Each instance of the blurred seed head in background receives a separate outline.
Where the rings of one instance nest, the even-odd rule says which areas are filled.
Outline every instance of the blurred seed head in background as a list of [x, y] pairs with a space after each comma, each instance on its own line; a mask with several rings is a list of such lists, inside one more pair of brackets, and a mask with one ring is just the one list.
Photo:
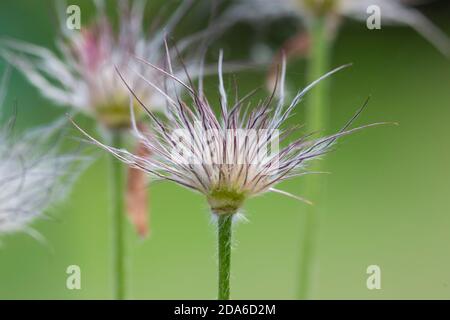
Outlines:
[[[35, 237], [39, 238], [39, 234], [30, 227], [30, 223], [37, 218], [45, 217], [45, 212], [57, 203], [63, 200], [70, 190], [73, 183], [88, 162], [87, 158], [76, 152], [70, 153], [63, 153], [59, 151], [60, 143], [56, 137], [60, 135], [62, 128], [67, 123], [59, 121], [44, 127], [33, 129], [17, 136], [13, 132], [15, 119], [0, 122], [0, 234], [24, 231]], [[0, 89], [0, 98], [6, 89], [6, 75]], [[3, 103], [0, 99], [0, 109]]]
[[[96, 14], [90, 24], [81, 27], [81, 31], [66, 28], [65, 8], [60, 8], [61, 37], [57, 39], [58, 54], [45, 48], [17, 40], [6, 39], [1, 42], [0, 51], [5, 58], [25, 75], [31, 83], [37, 87], [43, 95], [59, 105], [69, 106], [92, 116], [105, 126], [113, 129], [129, 127], [130, 123], [128, 104], [129, 93], [117, 75], [116, 68], [122, 72], [147, 106], [153, 110], [162, 110], [165, 106], [165, 101], [143, 79], [163, 86], [161, 75], [152, 69], [144, 68], [132, 58], [136, 56], [162, 66], [166, 52], [163, 41], [174, 29], [192, 5], [193, 0], [184, 1], [165, 23], [160, 26], [156, 18], [150, 30], [144, 29], [143, 22], [145, 1], [118, 1], [117, 10], [119, 18], [116, 30], [113, 19], [107, 16], [104, 1], [96, 1]], [[200, 41], [203, 37], [194, 35], [179, 41], [178, 52], [172, 51], [171, 55], [187, 53], [182, 60], [193, 78], [198, 68], [198, 52], [190, 49], [194, 43]], [[174, 63], [171, 68], [180, 79], [184, 77], [183, 65]]]

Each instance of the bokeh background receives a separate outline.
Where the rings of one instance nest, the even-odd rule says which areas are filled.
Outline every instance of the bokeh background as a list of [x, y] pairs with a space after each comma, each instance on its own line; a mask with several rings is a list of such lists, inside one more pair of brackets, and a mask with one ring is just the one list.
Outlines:
[[[359, 124], [382, 120], [399, 122], [400, 126], [371, 129], [344, 139], [337, 150], [327, 157], [325, 168], [329, 171], [327, 196], [321, 204], [322, 220], [318, 246], [319, 268], [312, 298], [325, 299], [450, 299], [450, 142], [450, 62], [410, 28], [385, 26], [379, 31], [368, 31], [363, 23], [346, 21], [335, 44], [332, 66], [352, 62], [354, 66], [331, 78], [331, 129], [338, 130], [368, 96], [372, 96], [370, 106], [360, 119]], [[96, 160], [80, 178], [67, 200], [49, 213], [52, 219], [39, 221], [32, 226], [47, 239], [42, 244], [24, 233], [1, 238], [0, 257], [0, 299], [107, 299], [111, 297], [107, 169], [107, 155], [93, 150]], [[145, 240], [137, 239], [130, 226], [131, 297], [138, 299], [214, 299], [216, 295], [216, 254], [215, 231], [206, 203], [201, 196], [169, 183], [151, 184], [151, 236]], [[246, 202], [245, 211], [249, 221], [236, 227], [232, 271], [232, 297], [239, 299], [292, 299], [296, 298], [299, 251], [306, 205], [272, 193]], [[0, 5], [0, 37], [13, 37], [53, 48], [56, 31], [53, 15], [53, 1], [1, 0]], [[6, 100], [6, 115], [12, 112], [14, 101], [19, 104], [18, 130], [45, 124], [65, 113], [66, 109], [48, 102], [18, 73], [13, 71]], [[264, 29], [241, 24], [232, 29], [211, 47], [210, 56], [217, 56], [218, 48], [224, 48], [227, 58], [243, 59], [256, 52], [250, 49], [261, 40], [276, 49], [291, 33], [294, 25], [288, 21], [279, 21]], [[445, 0], [420, 8], [450, 35], [450, 4]], [[265, 68], [253, 68], [237, 75], [242, 93], [264, 84]], [[299, 88], [305, 85], [305, 63], [300, 59], [288, 64], [289, 87]], [[73, 264], [80, 265], [82, 273], [82, 290], [66, 290], [66, 267]], [[373, 264], [380, 265], [382, 272], [382, 289], [370, 291], [366, 287], [366, 267]], [[83, 23], [88, 20], [93, 8], [91, 1], [72, 1], [81, 6]], [[300, 178], [281, 186], [291, 192], [301, 194], [304, 179]], [[183, 30], [196, 27], [198, 19], [192, 13], [185, 20]], [[147, 9], [150, 20], [163, 1], [152, 1]], [[93, 122], [80, 116], [79, 121], [89, 130], [94, 131]], [[217, 80], [211, 77], [206, 84], [213, 97]], [[291, 123], [303, 123], [303, 112], [300, 108]], [[0, 61], [0, 71], [5, 70], [5, 62]]]

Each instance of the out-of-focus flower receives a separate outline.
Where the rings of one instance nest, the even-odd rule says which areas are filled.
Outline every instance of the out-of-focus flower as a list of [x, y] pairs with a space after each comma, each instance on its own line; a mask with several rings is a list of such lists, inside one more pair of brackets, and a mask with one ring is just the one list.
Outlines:
[[[157, 110], [165, 107], [164, 100], [141, 79], [144, 78], [162, 86], [162, 76], [153, 70], [143, 69], [142, 65], [134, 63], [134, 56], [146, 59], [157, 65], [164, 65], [166, 53], [164, 43], [165, 35], [170, 34], [192, 4], [192, 0], [184, 1], [160, 29], [156, 28], [152, 31], [144, 30], [143, 21], [145, 1], [118, 1], [118, 10], [119, 19], [116, 31], [113, 22], [106, 14], [103, 1], [96, 1], [97, 15], [89, 25], [83, 27], [80, 31], [67, 29], [64, 18], [61, 23], [62, 38], [57, 39], [58, 54], [53, 53], [49, 49], [15, 40], [2, 40], [2, 54], [26, 76], [30, 82], [38, 88], [44, 96], [61, 105], [69, 106], [92, 116], [109, 129], [129, 127], [130, 123], [128, 100], [129, 94], [117, 75], [116, 68], [124, 73], [129, 82], [149, 108]], [[196, 55], [190, 54], [182, 60], [194, 77], [197, 63]], [[172, 68], [177, 76], [184, 78], [183, 65], [173, 63]], [[182, 54], [189, 49], [189, 44], [180, 41]]]
[[418, 10], [408, 5], [412, 1], [400, 0], [274, 0], [235, 0], [231, 5], [224, 13], [218, 23], [229, 25], [242, 21], [251, 21], [254, 23], [264, 23], [268, 20], [289, 17], [299, 18], [303, 23], [308, 24], [311, 19], [315, 16], [326, 15], [330, 17], [331, 25], [335, 26], [341, 16], [364, 21], [371, 15], [367, 12], [368, 8], [375, 5], [379, 7], [381, 11], [381, 20], [382, 24], [392, 24], [407, 25], [413, 28], [437, 48], [441, 52], [446, 56], [450, 56], [450, 40], [448, 36], [436, 26], [425, 16]]
[[[174, 75], [149, 63], [146, 64], [167, 75], [175, 82], [183, 85], [192, 97], [192, 105], [165, 94], [168, 103], [169, 117], [168, 123], [164, 124], [141, 102], [151, 119], [152, 136], [134, 127], [135, 134], [139, 141], [153, 153], [153, 157], [144, 157], [96, 142], [102, 147], [130, 166], [143, 170], [156, 178], [169, 180], [205, 195], [213, 213], [220, 215], [231, 215], [237, 213], [246, 199], [268, 192], [276, 192], [302, 200], [305, 199], [274, 188], [280, 182], [301, 175], [307, 174], [306, 164], [326, 153], [338, 138], [364, 128], [381, 124], [377, 123], [352, 129], [348, 128], [360, 113], [362, 109], [353, 117], [341, 131], [333, 135], [317, 139], [310, 139], [310, 135], [301, 137], [279, 150], [277, 146], [287, 138], [295, 128], [283, 129], [285, 120], [289, 118], [297, 105], [308, 91], [323, 79], [343, 68], [341, 67], [327, 74], [299, 92], [289, 104], [285, 105], [283, 93], [275, 102], [275, 89], [273, 95], [249, 109], [248, 101], [252, 93], [234, 103], [230, 103], [226, 94], [222, 73], [222, 55], [219, 60], [219, 70], [220, 116], [216, 115], [201, 88], [197, 89], [185, 83]], [[284, 90], [285, 65], [283, 64], [280, 84], [282, 94]], [[139, 97], [133, 92], [138, 102]]]
[[[44, 216], [44, 212], [66, 196], [78, 174], [87, 163], [86, 159], [75, 153], [69, 153], [63, 154], [57, 151], [58, 145], [54, 140], [60, 131], [62, 123], [59, 121], [49, 126], [32, 130], [17, 137], [12, 134], [13, 120], [1, 125], [0, 132], [0, 234], [22, 231], [35, 235], [29, 225], [35, 218]], [[49, 145], [52, 140], [53, 147]]]
[[[168, 56], [183, 56], [183, 63], [173, 63], [170, 67], [178, 77], [187, 81], [185, 68], [194, 80], [199, 68], [199, 55], [203, 54], [206, 41], [213, 33], [209, 29], [178, 41], [178, 48], [171, 50], [167, 49], [165, 41], [192, 5], [194, 0], [183, 0], [175, 12], [159, 28], [157, 20], [151, 24], [151, 29], [145, 31], [143, 23], [145, 1], [138, 0], [132, 1], [125, 0], [117, 1], [119, 18], [116, 31], [113, 20], [106, 15], [104, 1], [98, 0], [95, 4], [97, 13], [92, 22], [81, 29], [72, 31], [66, 27], [65, 16], [61, 20], [61, 37], [57, 41], [58, 52], [55, 53], [46, 48], [15, 40], [2, 40], [0, 46], [0, 53], [12, 64], [16, 66], [43, 95], [58, 104], [68, 106], [91, 116], [100, 124], [111, 130], [128, 129], [130, 125], [129, 93], [117, 74], [117, 70], [123, 73], [132, 88], [152, 111], [162, 111], [166, 103], [156, 89], [151, 87], [149, 83], [164, 87], [164, 76], [155, 70], [143, 67], [141, 63], [136, 63], [135, 57], [140, 57], [162, 67], [166, 66]], [[142, 236], [147, 234], [147, 218], [142, 214], [146, 210], [148, 199], [145, 191], [145, 180], [141, 171], [130, 170], [128, 174], [127, 199], [128, 212], [137, 229]], [[179, 90], [178, 86], [170, 86], [169, 90]], [[140, 197], [136, 197], [136, 190], [139, 190]], [[138, 113], [142, 108], [135, 108]]]

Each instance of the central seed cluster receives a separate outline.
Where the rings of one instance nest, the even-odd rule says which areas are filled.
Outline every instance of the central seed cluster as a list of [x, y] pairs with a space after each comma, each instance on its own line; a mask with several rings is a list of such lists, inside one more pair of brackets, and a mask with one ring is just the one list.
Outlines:
[[[119, 129], [128, 129], [130, 126], [132, 121], [131, 118], [130, 109], [129, 105], [128, 98], [123, 98], [122, 102], [118, 102], [110, 104], [99, 105], [94, 109], [95, 115], [100, 121], [104, 125], [108, 128]], [[139, 118], [143, 113], [142, 109], [138, 106], [134, 105], [133, 108], [135, 113]]]
[[234, 190], [226, 189], [215, 189], [206, 197], [213, 213], [217, 215], [231, 215], [236, 213], [242, 206], [246, 198], [245, 193]]
[[301, 3], [304, 7], [315, 15], [318, 16], [324, 16], [333, 12], [334, 12], [337, 6], [339, 0], [299, 0], [297, 1], [301, 1]]

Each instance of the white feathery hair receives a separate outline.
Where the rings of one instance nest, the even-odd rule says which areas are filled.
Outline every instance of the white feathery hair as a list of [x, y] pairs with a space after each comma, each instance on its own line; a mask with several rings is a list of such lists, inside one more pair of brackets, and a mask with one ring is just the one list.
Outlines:
[[[64, 199], [77, 176], [88, 163], [88, 159], [77, 152], [61, 154], [58, 150], [59, 144], [55, 137], [60, 136], [62, 125], [67, 122], [57, 121], [50, 125], [34, 129], [17, 136], [13, 132], [15, 118], [1, 123], [0, 132], [0, 235], [20, 231], [24, 231], [39, 239], [40, 235], [30, 227], [30, 223], [37, 218], [45, 216], [45, 212], [55, 204]], [[3, 82], [0, 92], [6, 92]], [[4, 102], [0, 100], [0, 106]]]
[[[168, 92], [160, 88], [160, 93], [168, 100], [167, 121], [163, 122], [149, 109], [128, 84], [133, 99], [137, 100], [146, 111], [150, 119], [151, 130], [144, 132], [134, 125], [135, 137], [152, 152], [152, 156], [143, 158], [122, 149], [118, 149], [99, 142], [75, 124], [87, 137], [128, 165], [145, 171], [156, 179], [166, 179], [206, 195], [214, 213], [230, 209], [236, 212], [240, 207], [243, 200], [269, 191], [284, 194], [300, 200], [306, 200], [278, 189], [274, 186], [284, 180], [310, 173], [306, 169], [306, 164], [328, 152], [337, 139], [361, 129], [382, 124], [376, 123], [351, 129], [349, 127], [362, 111], [363, 106], [338, 133], [317, 139], [311, 138], [312, 133], [295, 140], [272, 154], [260, 156], [259, 150], [268, 150], [275, 140], [283, 142], [298, 128], [285, 128], [285, 123], [307, 92], [324, 79], [345, 67], [343, 66], [328, 73], [298, 92], [290, 103], [286, 103], [284, 94], [286, 65], [284, 60], [279, 72], [279, 91], [276, 85], [271, 96], [251, 107], [249, 100], [256, 91], [251, 92], [242, 98], [230, 103], [226, 93], [222, 71], [223, 65], [221, 52], [218, 66], [220, 102], [220, 111], [217, 116], [203, 92], [203, 81], [201, 76], [197, 90], [192, 82], [185, 83], [171, 72], [170, 67], [166, 71], [144, 60], [140, 62], [162, 73], [178, 85], [182, 85], [190, 95], [190, 101], [186, 102], [177, 97], [170, 96]], [[253, 130], [265, 132], [263, 139], [252, 139], [240, 134], [242, 130], [246, 132]], [[183, 156], [179, 156], [178, 150], [186, 151]], [[230, 196], [234, 201], [221, 201]], [[183, 133], [179, 139], [177, 132]], [[278, 90], [281, 94], [275, 94]]]

